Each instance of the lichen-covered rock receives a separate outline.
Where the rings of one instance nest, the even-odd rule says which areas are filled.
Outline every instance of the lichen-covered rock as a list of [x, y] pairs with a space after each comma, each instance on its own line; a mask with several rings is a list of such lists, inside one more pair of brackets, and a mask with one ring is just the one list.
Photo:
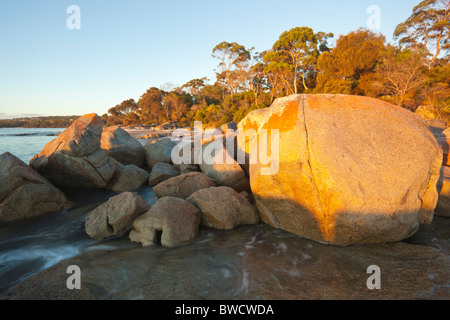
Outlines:
[[[378, 243], [399, 241], [413, 235], [418, 229], [420, 223], [431, 223], [438, 198], [437, 186], [442, 162], [442, 151], [424, 121], [409, 111], [374, 98], [342, 95], [293, 95], [276, 101], [270, 108], [252, 112], [239, 123], [239, 149], [258, 158], [255, 164], [250, 164], [249, 169], [251, 186], [262, 221], [270, 225], [317, 241], [341, 245]], [[272, 160], [270, 165], [262, 163], [256, 147], [262, 139], [264, 131], [268, 134], [267, 149], [271, 150]], [[245, 131], [254, 129], [255, 134], [245, 137]], [[279, 139], [272, 140], [278, 131]]]

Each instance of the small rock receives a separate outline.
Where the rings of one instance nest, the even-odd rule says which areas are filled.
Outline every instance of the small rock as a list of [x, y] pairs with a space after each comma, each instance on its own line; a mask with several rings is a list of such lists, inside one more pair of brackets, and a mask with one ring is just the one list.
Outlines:
[[201, 189], [217, 186], [215, 180], [208, 177], [204, 174], [199, 172], [193, 172], [188, 174], [178, 176], [164, 181], [155, 186], [153, 189], [155, 193], [158, 198], [169, 197], [176, 197], [186, 199], [195, 192]]
[[154, 186], [160, 183], [161, 182], [174, 177], [180, 175], [180, 172], [171, 165], [166, 163], [158, 163], [153, 166], [153, 167], [149, 177], [148, 183], [150, 186]]
[[145, 155], [147, 166], [151, 169], [158, 163], [164, 162], [165, 163], [172, 163], [172, 156], [171, 158], [173, 148], [176, 146], [176, 143], [172, 141], [168, 138], [162, 138], [160, 139], [156, 139], [149, 142], [144, 146], [145, 151]]
[[220, 140], [218, 140], [204, 146], [203, 149], [203, 160], [200, 165], [201, 171], [209, 177], [215, 180], [219, 186], [226, 186], [232, 188], [238, 192], [245, 191], [250, 191], [250, 183], [246, 176], [244, 171], [240, 165], [229, 154]]
[[446, 217], [450, 217], [450, 166], [443, 166], [442, 169], [441, 177], [437, 185], [437, 188], [439, 192], [439, 198], [435, 213], [436, 215]]
[[143, 169], [135, 165], [126, 165], [118, 164], [115, 172], [113, 177], [107, 187], [107, 189], [118, 192], [130, 191], [134, 191], [140, 188], [147, 183], [148, 177], [148, 173]]
[[183, 199], [171, 197], [166, 197], [158, 200], [149, 211], [136, 219], [133, 224], [133, 228], [129, 236], [131, 241], [138, 242], [145, 246], [158, 242], [158, 235], [161, 231], [161, 244], [165, 247], [171, 248], [192, 240], [197, 236], [200, 220], [200, 212], [196, 207]]
[[227, 187], [212, 187], [207, 189], [201, 189], [190, 196], [187, 200], [200, 209], [202, 215], [201, 224], [204, 226], [217, 229], [227, 230], [231, 230], [240, 225], [251, 224], [257, 224], [259, 221], [259, 215], [255, 206], [254, 206], [242, 196], [231, 188]]
[[123, 193], [113, 197], [92, 211], [88, 216], [85, 223], [86, 233], [95, 240], [100, 240], [114, 236], [124, 236], [127, 232], [131, 230], [133, 221], [137, 217], [150, 209], [150, 205], [146, 202], [136, 193], [128, 192]]

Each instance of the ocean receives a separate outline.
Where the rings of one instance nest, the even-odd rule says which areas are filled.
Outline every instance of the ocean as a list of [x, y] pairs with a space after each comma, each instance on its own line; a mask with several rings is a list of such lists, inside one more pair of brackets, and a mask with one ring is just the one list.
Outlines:
[[28, 164], [33, 156], [41, 151], [46, 144], [52, 140], [59, 134], [66, 129], [60, 128], [0, 128], [0, 154], [7, 152], [9, 152]]

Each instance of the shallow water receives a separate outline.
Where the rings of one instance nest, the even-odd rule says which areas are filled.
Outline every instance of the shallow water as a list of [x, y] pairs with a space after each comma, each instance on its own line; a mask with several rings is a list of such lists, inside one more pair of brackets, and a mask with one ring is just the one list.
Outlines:
[[[96, 248], [97, 242], [88, 237], [85, 231], [84, 223], [89, 212], [115, 194], [111, 191], [101, 190], [83, 190], [67, 188], [63, 190], [71, 203], [71, 209], [65, 210], [20, 222], [0, 225], [0, 291], [20, 282], [35, 274], [52, 266], [63, 260], [76, 256], [89, 249]], [[156, 200], [153, 190], [146, 186], [137, 191], [148, 203], [153, 204]], [[122, 244], [113, 248], [121, 248]]]

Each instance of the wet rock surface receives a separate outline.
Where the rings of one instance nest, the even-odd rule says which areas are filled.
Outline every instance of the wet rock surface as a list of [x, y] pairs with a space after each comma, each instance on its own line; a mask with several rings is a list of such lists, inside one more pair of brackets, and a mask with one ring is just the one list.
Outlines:
[[[402, 242], [378, 245], [339, 247], [320, 244], [265, 225], [243, 226], [231, 231], [222, 231], [202, 228], [197, 239], [188, 245], [171, 249], [167, 249], [156, 245], [148, 247], [133, 245], [126, 239], [111, 240], [100, 243], [81, 255], [64, 261], [0, 293], [0, 299], [273, 299], [277, 300], [320, 299], [448, 299], [450, 295], [449, 257], [450, 247], [448, 236], [450, 229], [450, 219], [436, 217], [432, 225], [422, 226], [414, 236]], [[82, 270], [81, 290], [70, 290], [66, 289], [67, 269], [71, 265], [78, 265]], [[381, 270], [381, 290], [369, 290], [365, 284], [368, 278], [367, 267], [377, 265]]]

